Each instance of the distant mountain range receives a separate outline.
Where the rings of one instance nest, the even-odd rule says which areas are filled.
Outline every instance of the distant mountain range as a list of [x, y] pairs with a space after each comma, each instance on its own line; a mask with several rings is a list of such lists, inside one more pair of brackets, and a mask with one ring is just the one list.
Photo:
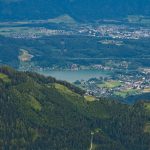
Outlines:
[[43, 19], [54, 18], [61, 15], [66, 14], [67, 14], [75, 19], [79, 21], [93, 21], [105, 18], [106, 19], [124, 18], [128, 16], [129, 15], [139, 15], [150, 16], [150, 0], [60, 0], [9, 0], [0, 0], [0, 20], [3, 21], [17, 20], [38, 19]]

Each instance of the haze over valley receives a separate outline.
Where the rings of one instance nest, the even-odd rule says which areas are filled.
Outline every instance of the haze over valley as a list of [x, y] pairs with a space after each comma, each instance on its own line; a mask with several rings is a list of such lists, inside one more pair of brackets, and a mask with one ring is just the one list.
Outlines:
[[[8, 22], [4, 21], [0, 23], [1, 53], [4, 53], [0, 57], [1, 63], [10, 65], [22, 71], [34, 71], [46, 75], [50, 75], [60, 80], [65, 80], [73, 83], [78, 81], [81, 82], [77, 86], [86, 90], [88, 95], [91, 94], [98, 98], [102, 96], [106, 97], [120, 99], [127, 102], [130, 102], [130, 96], [136, 97], [134, 101], [141, 99], [141, 97], [149, 97], [150, 86], [149, 81], [149, 75], [150, 57], [149, 53], [150, 49], [149, 43], [150, 35], [150, 23], [148, 22], [149, 18], [142, 16], [129, 16], [125, 19], [117, 19], [111, 20], [102, 19], [97, 22], [81, 23], [70, 16], [66, 14], [52, 19], [42, 20], [36, 20], [18, 21]], [[119, 83], [111, 86], [102, 86], [108, 83]], [[104, 79], [102, 78], [103, 74], [109, 75], [109, 77]], [[138, 77], [134, 77], [136, 73]], [[91, 80], [93, 81], [91, 86]]]
[[60, 0], [0, 0], [0, 149], [9, 150], [90, 150], [150, 150], [150, 84], [150, 0]]

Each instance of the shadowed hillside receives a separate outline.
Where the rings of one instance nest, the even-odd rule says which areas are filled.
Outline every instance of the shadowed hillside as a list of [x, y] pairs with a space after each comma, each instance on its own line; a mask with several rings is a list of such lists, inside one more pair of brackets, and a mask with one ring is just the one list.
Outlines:
[[63, 14], [67, 14], [79, 21], [92, 21], [97, 20], [103, 18], [124, 18], [128, 16], [129, 15], [142, 15], [149, 16], [150, 14], [150, 1], [148, 0], [117, 0], [64, 0], [45, 0], [47, 1], [39, 0], [1, 0], [0, 3], [0, 20], [7, 20], [11, 19], [16, 20], [39, 19], [56, 18], [54, 17], [59, 16]]

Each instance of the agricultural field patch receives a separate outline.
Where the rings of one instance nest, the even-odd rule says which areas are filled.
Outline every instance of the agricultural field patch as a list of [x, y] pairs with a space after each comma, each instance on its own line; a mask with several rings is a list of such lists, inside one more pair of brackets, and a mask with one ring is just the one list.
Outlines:
[[93, 96], [84, 96], [84, 97], [88, 102], [92, 102], [96, 100], [97, 99]]
[[122, 83], [118, 81], [109, 81], [105, 82], [102, 84], [97, 85], [100, 87], [107, 88], [114, 88], [122, 85], [124, 83]]
[[113, 93], [117, 96], [121, 96], [119, 97], [126, 98], [128, 96], [137, 94], [138, 92], [139, 94], [139, 90], [135, 89], [125, 89], [127, 90], [123, 90], [118, 92]]

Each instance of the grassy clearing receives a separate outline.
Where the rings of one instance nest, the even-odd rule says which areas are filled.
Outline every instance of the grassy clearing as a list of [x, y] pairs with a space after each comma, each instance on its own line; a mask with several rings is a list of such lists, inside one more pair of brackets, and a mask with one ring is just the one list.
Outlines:
[[27, 103], [36, 111], [41, 111], [42, 107], [40, 103], [32, 96], [30, 96], [30, 101]]
[[0, 79], [1, 79], [5, 82], [10, 82], [11, 81], [8, 76], [2, 73], [0, 73]]
[[122, 83], [118, 81], [110, 81], [106, 82], [102, 83], [104, 84], [99, 84], [98, 87], [105, 88], [114, 88], [122, 85]]
[[144, 127], [144, 131], [145, 133], [149, 133], [150, 135], [150, 122], [146, 123]]
[[55, 83], [54, 86], [54, 87], [62, 93], [63, 93], [67, 95], [74, 96], [78, 96], [79, 98], [79, 95], [75, 93], [65, 86], [60, 84]]
[[97, 99], [93, 96], [84, 96], [84, 97], [88, 102], [92, 102], [96, 100]]

